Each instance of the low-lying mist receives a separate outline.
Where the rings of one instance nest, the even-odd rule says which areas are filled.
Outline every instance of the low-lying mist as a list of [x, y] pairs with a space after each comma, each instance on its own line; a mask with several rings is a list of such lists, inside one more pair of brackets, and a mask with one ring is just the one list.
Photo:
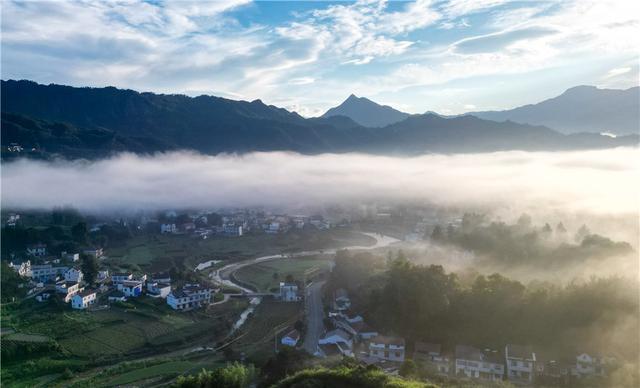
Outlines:
[[2, 163], [2, 204], [4, 208], [47, 208], [68, 204], [85, 211], [102, 211], [130, 209], [159, 209], [187, 207], [268, 206], [298, 206], [303, 204], [347, 202], [374, 200], [407, 201], [423, 201], [443, 205], [494, 206], [520, 211], [536, 208], [586, 212], [597, 214], [637, 214], [640, 189], [638, 150], [633, 147], [606, 150], [575, 152], [526, 152], [516, 151], [480, 154], [439, 155], [433, 154], [416, 157], [391, 157], [360, 154], [325, 154], [312, 156], [283, 152], [208, 156], [186, 152], [179, 152], [142, 156], [123, 154], [99, 161], [45, 161], [24, 160]]

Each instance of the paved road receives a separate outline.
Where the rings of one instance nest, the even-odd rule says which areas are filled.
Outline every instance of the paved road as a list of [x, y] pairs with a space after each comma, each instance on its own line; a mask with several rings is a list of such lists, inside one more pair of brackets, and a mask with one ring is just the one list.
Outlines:
[[[335, 249], [308, 251], [284, 254], [278, 254], [265, 256], [229, 264], [216, 271], [212, 271], [209, 275], [211, 279], [220, 284], [226, 285], [239, 288], [246, 293], [253, 293], [253, 291], [233, 282], [230, 275], [241, 268], [249, 265], [281, 258], [290, 257], [297, 257], [321, 254], [335, 254], [339, 249], [362, 250], [369, 250], [387, 246], [395, 243], [399, 241], [398, 239], [377, 233], [362, 233], [376, 239], [376, 244], [368, 246], [353, 246]], [[313, 355], [316, 351], [319, 338], [323, 335], [324, 331], [322, 298], [321, 291], [324, 281], [311, 284], [305, 291], [307, 294], [305, 298], [305, 308], [307, 324], [307, 332], [303, 344], [304, 349]], [[251, 301], [256, 305], [260, 303], [261, 298], [257, 297]]]
[[361, 232], [364, 234], [374, 238], [377, 242], [373, 245], [367, 246], [352, 246], [334, 249], [317, 250], [283, 254], [275, 254], [241, 261], [229, 264], [216, 271], [211, 272], [209, 276], [213, 280], [221, 284], [239, 288], [245, 292], [252, 293], [253, 291], [245, 288], [238, 284], [236, 284], [230, 279], [230, 275], [241, 268], [250, 265], [266, 261], [283, 258], [287, 258], [300, 257], [321, 254], [325, 254], [329, 255], [334, 254], [340, 249], [359, 250], [369, 250], [377, 248], [384, 247], [399, 241], [398, 239], [377, 233], [373, 233]]
[[307, 329], [303, 344], [304, 349], [309, 353], [313, 354], [317, 351], [318, 341], [324, 332], [324, 329], [323, 316], [324, 318], [321, 294], [321, 289], [325, 282], [325, 281], [313, 282], [306, 290], [305, 307]]

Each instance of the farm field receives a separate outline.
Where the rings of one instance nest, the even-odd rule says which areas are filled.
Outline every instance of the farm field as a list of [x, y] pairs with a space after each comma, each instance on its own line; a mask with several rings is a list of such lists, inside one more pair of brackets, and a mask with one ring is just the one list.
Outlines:
[[110, 261], [114, 263], [125, 263], [131, 265], [136, 265], [145, 270], [154, 271], [166, 270], [175, 262], [185, 263], [188, 267], [194, 267], [201, 262], [214, 259], [230, 260], [243, 259], [278, 253], [340, 247], [354, 245], [365, 245], [374, 243], [373, 239], [361, 233], [342, 229], [334, 229], [323, 231], [298, 231], [275, 235], [261, 234], [250, 234], [238, 238], [228, 237], [211, 237], [205, 240], [183, 235], [156, 235], [136, 236], [129, 239], [122, 245], [108, 248], [107, 253]]
[[[44, 344], [42, 350], [29, 356], [29, 363], [17, 359], [13, 362], [3, 363], [2, 374], [4, 385], [10, 386], [14, 378], [20, 377], [20, 381], [28, 381], [30, 386], [36, 386], [48, 376], [54, 379], [69, 368], [72, 372], [90, 369], [97, 363], [107, 365], [137, 358], [164, 355], [204, 344], [211, 346], [227, 336], [230, 328], [248, 302], [244, 299], [234, 300], [202, 310], [185, 313], [174, 312], [160, 300], [142, 298], [130, 301], [126, 305], [98, 311], [72, 311], [66, 306], [58, 306], [52, 303], [39, 304], [32, 300], [25, 301], [23, 307], [8, 312], [11, 316], [6, 321], [15, 332], [2, 337], [4, 344], [12, 344], [10, 348], [3, 348], [3, 353], [21, 351], [20, 344]], [[174, 364], [171, 373], [178, 373], [177, 368]], [[30, 312], [23, 314], [23, 310]], [[153, 370], [146, 372], [152, 374]]]
[[296, 280], [302, 281], [306, 275], [319, 271], [328, 270], [330, 263], [329, 258], [315, 257], [301, 257], [297, 258], [289, 258], [272, 260], [243, 267], [235, 272], [235, 277], [241, 281], [253, 285], [258, 291], [265, 292], [270, 292], [277, 288], [280, 282], [284, 281], [287, 275], [291, 275]]
[[204, 363], [198, 363], [190, 361], [170, 361], [168, 362], [159, 364], [144, 368], [138, 368], [128, 372], [118, 375], [107, 380], [104, 384], [106, 386], [119, 386], [125, 384], [129, 384], [143, 380], [159, 377], [175, 376], [189, 372], [196, 372], [206, 367], [210, 369], [213, 365]]
[[293, 326], [296, 321], [303, 318], [303, 312], [304, 308], [302, 302], [281, 302], [270, 299], [265, 299], [256, 309], [253, 316], [245, 323], [239, 334], [239, 340], [232, 345], [234, 352], [244, 352], [249, 359], [259, 365], [272, 356], [275, 350], [274, 345], [274, 337], [278, 334], [282, 334], [289, 327]]

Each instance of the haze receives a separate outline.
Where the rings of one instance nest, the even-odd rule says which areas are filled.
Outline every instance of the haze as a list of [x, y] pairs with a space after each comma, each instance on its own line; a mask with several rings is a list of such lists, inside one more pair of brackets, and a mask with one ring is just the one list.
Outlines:
[[390, 157], [359, 154], [327, 154], [312, 156], [281, 152], [207, 156], [185, 152], [141, 156], [122, 154], [100, 161], [66, 161], [42, 162], [25, 159], [3, 164], [2, 184], [3, 208], [47, 208], [69, 204], [84, 211], [202, 207], [250, 206], [258, 205], [290, 207], [294, 206], [371, 200], [431, 202], [442, 205], [497, 206], [519, 211], [535, 208], [558, 209], [603, 214], [633, 214], [637, 211], [640, 188], [638, 158], [638, 150], [633, 147], [607, 150], [575, 152], [528, 152], [514, 151], [483, 154], [427, 155], [416, 157]]

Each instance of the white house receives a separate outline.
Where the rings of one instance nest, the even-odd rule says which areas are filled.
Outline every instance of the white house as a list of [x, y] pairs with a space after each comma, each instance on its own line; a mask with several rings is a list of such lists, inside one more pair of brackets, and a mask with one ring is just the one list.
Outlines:
[[390, 361], [403, 362], [405, 358], [405, 341], [401, 338], [378, 335], [370, 340], [369, 345], [369, 356]]
[[65, 281], [72, 282], [81, 282], [83, 278], [83, 274], [81, 270], [76, 268], [70, 268], [65, 272], [64, 277]]
[[509, 380], [517, 383], [520, 382], [532, 383], [535, 369], [536, 357], [535, 353], [529, 347], [511, 344], [507, 344], [505, 348], [505, 362], [507, 370], [507, 377]]
[[450, 371], [450, 358], [442, 353], [440, 344], [427, 343], [423, 342], [416, 342], [414, 348], [414, 353], [413, 360], [426, 366], [431, 368], [439, 374], [448, 375]]
[[293, 302], [301, 300], [298, 294], [298, 288], [297, 284], [293, 283], [288, 283], [280, 282], [279, 291], [279, 295], [281, 300], [287, 302]]
[[603, 359], [599, 357], [593, 356], [586, 353], [582, 353], [576, 357], [576, 366], [571, 368], [571, 374], [579, 378], [586, 377], [600, 376], [601, 377], [605, 375], [605, 363]]
[[92, 305], [96, 302], [97, 296], [96, 292], [92, 290], [85, 290], [85, 291], [75, 294], [71, 300], [71, 304], [72, 308], [77, 309], [85, 309]]
[[107, 270], [99, 270], [97, 276], [97, 280], [100, 281], [107, 279], [109, 276], [109, 271]]
[[16, 263], [10, 262], [10, 266], [18, 273], [18, 275], [26, 277], [32, 277], [31, 264], [30, 260], [26, 261], [21, 263]]
[[142, 294], [143, 286], [143, 282], [139, 280], [125, 280], [120, 283], [117, 286], [118, 291], [122, 292], [126, 297], [137, 297]]
[[84, 254], [90, 256], [91, 256], [97, 259], [101, 258], [104, 254], [104, 252], [103, 248], [94, 248], [92, 249], [88, 249], [83, 251]]
[[243, 235], [243, 227], [239, 225], [233, 224], [224, 224], [222, 230], [223, 228], [223, 233], [228, 236], [239, 237]]
[[60, 293], [64, 295], [63, 299], [66, 304], [78, 293], [82, 290], [78, 282], [68, 281], [61, 281], [56, 284], [56, 292]]
[[461, 345], [457, 345], [455, 349], [455, 371], [456, 375], [461, 375], [471, 378], [476, 378], [493, 381], [501, 381], [504, 374], [504, 367], [503, 360], [496, 351], [485, 350], [483, 351], [471, 346]]
[[167, 283], [153, 282], [147, 282], [147, 292], [149, 296], [163, 298], [167, 298], [167, 297], [171, 291], [171, 285]]
[[202, 287], [198, 284], [187, 284], [181, 289], [170, 292], [167, 298], [167, 304], [175, 310], [182, 311], [189, 311], [201, 307], [210, 302], [212, 290], [208, 288]]
[[125, 273], [116, 273], [112, 274], [111, 279], [113, 284], [116, 285], [121, 283], [126, 280], [132, 280], [133, 278], [133, 274], [129, 272]]
[[332, 344], [337, 346], [342, 354], [346, 356], [353, 356], [353, 339], [347, 332], [342, 329], [335, 329], [325, 334], [324, 337], [319, 339], [318, 344], [321, 345], [327, 345]]
[[286, 346], [295, 347], [297, 344], [300, 338], [300, 333], [296, 330], [294, 329], [288, 333], [281, 339], [281, 343]]
[[27, 246], [26, 250], [28, 255], [36, 257], [39, 257], [46, 256], [46, 244], [44, 244], [38, 243], [40, 244], [35, 244]]
[[161, 272], [163, 273], [158, 273], [152, 274], [151, 278], [151, 282], [153, 282], [169, 284], [171, 283], [171, 277], [169, 273], [167, 272]]
[[50, 263], [45, 265], [37, 265], [31, 266], [31, 277], [39, 281], [44, 282], [50, 280], [55, 280], [59, 275], [63, 275], [68, 269], [68, 267], [53, 267]]
[[160, 232], [163, 234], [173, 234], [177, 233], [177, 229], [176, 224], [172, 223], [164, 223], [160, 225]]

